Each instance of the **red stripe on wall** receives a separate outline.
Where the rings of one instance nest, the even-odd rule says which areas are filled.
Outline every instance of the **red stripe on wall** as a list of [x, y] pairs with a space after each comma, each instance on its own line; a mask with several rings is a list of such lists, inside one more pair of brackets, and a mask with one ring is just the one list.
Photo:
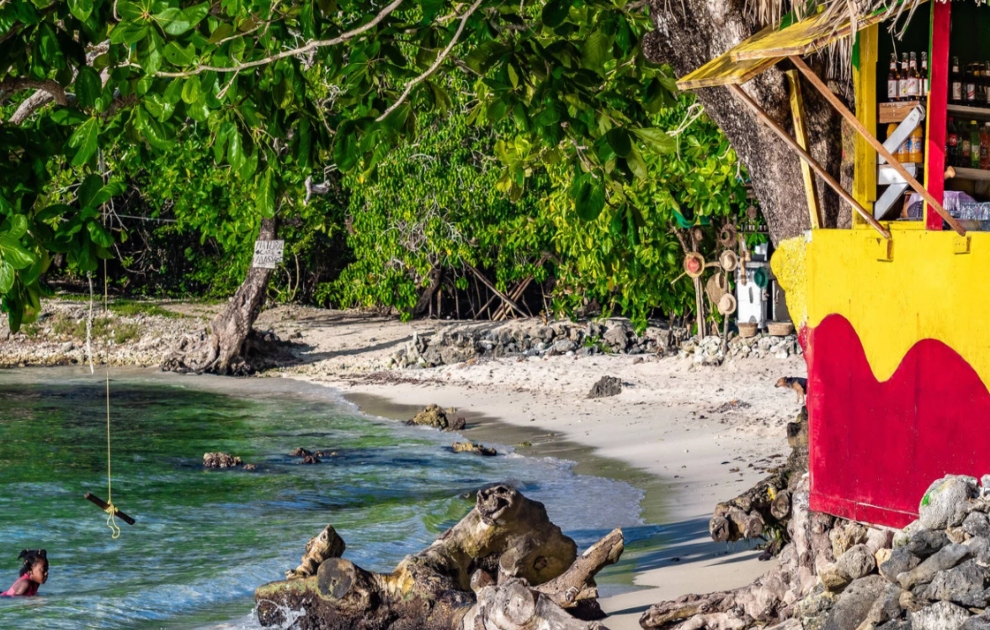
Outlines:
[[811, 508], [846, 518], [901, 528], [916, 517], [920, 498], [933, 481], [947, 474], [966, 474], [978, 477], [990, 473], [990, 392], [972, 367], [956, 352], [940, 341], [925, 339], [913, 346], [889, 380], [881, 383], [874, 377], [857, 333], [844, 317], [832, 314], [807, 333], [806, 352], [809, 373], [808, 394], [811, 494]]

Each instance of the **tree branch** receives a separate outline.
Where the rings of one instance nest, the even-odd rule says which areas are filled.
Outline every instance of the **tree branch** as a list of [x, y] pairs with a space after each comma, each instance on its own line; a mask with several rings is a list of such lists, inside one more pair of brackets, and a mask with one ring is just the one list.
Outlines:
[[[49, 79], [41, 80], [18, 77], [8, 77], [0, 82], [0, 92], [13, 92], [28, 89], [42, 90], [47, 93], [61, 106], [68, 106], [68, 101], [64, 88], [54, 80]], [[4, 98], [0, 98], [0, 102], [6, 100], [5, 96]]]
[[475, 0], [474, 4], [460, 17], [460, 23], [450, 42], [426, 71], [409, 82], [405, 88], [399, 99], [383, 112], [375, 121], [380, 122], [383, 120], [404, 102], [415, 86], [423, 81], [434, 73], [443, 61], [450, 53], [458, 41], [466, 25], [467, 20], [478, 8], [484, 0]]
[[181, 78], [200, 74], [209, 71], [225, 73], [230, 72], [235, 72], [254, 67], [265, 65], [280, 59], [305, 53], [319, 48], [341, 44], [375, 27], [402, 4], [403, 0], [394, 0], [369, 22], [355, 29], [346, 32], [333, 39], [325, 40], [313, 40], [300, 47], [284, 51], [268, 57], [227, 67], [199, 66], [192, 70], [181, 72], [157, 72], [156, 76], [175, 78]]

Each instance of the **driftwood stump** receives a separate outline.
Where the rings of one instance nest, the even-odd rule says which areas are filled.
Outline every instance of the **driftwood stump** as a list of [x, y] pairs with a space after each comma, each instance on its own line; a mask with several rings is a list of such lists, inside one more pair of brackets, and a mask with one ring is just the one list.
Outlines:
[[526, 630], [541, 627], [562, 630], [583, 630], [603, 627], [592, 620], [605, 617], [598, 606], [594, 574], [620, 557], [623, 547], [622, 531], [616, 529], [579, 557], [575, 543], [548, 519], [543, 504], [527, 499], [509, 486], [499, 485], [479, 492], [474, 510], [426, 549], [403, 559], [391, 574], [371, 573], [342, 558], [328, 558], [319, 565], [314, 576], [267, 584], [255, 590], [259, 621], [266, 626], [277, 625], [305, 610], [293, 627], [334, 630]]

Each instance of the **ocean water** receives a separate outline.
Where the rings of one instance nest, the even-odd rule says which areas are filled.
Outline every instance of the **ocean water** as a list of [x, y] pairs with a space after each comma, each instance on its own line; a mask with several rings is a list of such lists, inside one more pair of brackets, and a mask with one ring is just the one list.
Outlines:
[[[501, 455], [491, 458], [453, 453], [448, 447], [457, 436], [361, 414], [330, 389], [281, 379], [233, 379], [190, 377], [135, 370], [111, 370], [111, 450], [113, 499], [118, 508], [138, 519], [134, 527], [120, 522], [121, 536], [113, 540], [103, 512], [82, 498], [86, 491], [107, 499], [107, 436], [104, 374], [76, 368], [0, 370], [0, 591], [17, 579], [18, 553], [25, 548], [46, 548], [51, 574], [37, 598], [0, 598], [0, 628], [238, 628], [255, 628], [252, 594], [257, 585], [279, 579], [298, 564], [306, 541], [332, 523], [348, 545], [344, 556], [368, 570], [389, 571], [406, 555], [422, 549], [472, 509], [474, 491], [495, 482], [510, 482], [530, 498], [543, 502], [553, 520], [584, 549], [616, 526], [643, 530], [640, 512], [641, 491], [627, 483], [574, 473], [570, 462], [518, 456], [504, 445], [495, 445]], [[256, 472], [202, 469], [202, 455], [224, 450], [260, 467]], [[297, 447], [335, 452], [318, 465], [302, 465], [288, 454]]]

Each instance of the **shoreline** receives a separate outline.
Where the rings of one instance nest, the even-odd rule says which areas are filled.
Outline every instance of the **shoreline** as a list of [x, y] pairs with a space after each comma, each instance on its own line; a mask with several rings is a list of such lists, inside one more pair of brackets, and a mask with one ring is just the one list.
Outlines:
[[[463, 436], [478, 442], [495, 441], [512, 447], [525, 440], [534, 446], [515, 448], [521, 455], [552, 456], [577, 462], [573, 470], [630, 482], [644, 491], [640, 517], [657, 528], [662, 549], [637, 549], [634, 535], [622, 558], [635, 564], [634, 584], [642, 589], [601, 600], [611, 630], [637, 630], [639, 616], [652, 604], [690, 593], [704, 593], [744, 586], [773, 566], [758, 561], [749, 546], [713, 543], [707, 529], [714, 506], [750, 488], [789, 453], [784, 427], [799, 411], [792, 392], [772, 387], [780, 376], [805, 376], [805, 361], [799, 356], [733, 357], [717, 368], [676, 356], [612, 354], [479, 358], [441, 367], [388, 369], [395, 352], [420, 336], [456, 329], [462, 322], [421, 320], [407, 323], [367, 314], [291, 306], [263, 311], [256, 325], [293, 341], [299, 363], [265, 372], [261, 377], [282, 377], [331, 387], [368, 414], [390, 417], [374, 410], [377, 401], [404, 414], [433, 403], [455, 408], [474, 420]], [[137, 331], [134, 338], [107, 348], [97, 341], [92, 353], [117, 365], [154, 365], [178, 339], [201, 329], [214, 307], [168, 303], [173, 319], [146, 314], [114, 318]], [[69, 361], [82, 368], [84, 355], [79, 344], [58, 331], [59, 322], [78, 324], [79, 305], [46, 301], [47, 317], [31, 334], [0, 338], [0, 362], [13, 366]], [[588, 399], [590, 387], [604, 375], [620, 379], [622, 392], [607, 398]], [[523, 320], [499, 324], [509, 331], [536, 323]]]

